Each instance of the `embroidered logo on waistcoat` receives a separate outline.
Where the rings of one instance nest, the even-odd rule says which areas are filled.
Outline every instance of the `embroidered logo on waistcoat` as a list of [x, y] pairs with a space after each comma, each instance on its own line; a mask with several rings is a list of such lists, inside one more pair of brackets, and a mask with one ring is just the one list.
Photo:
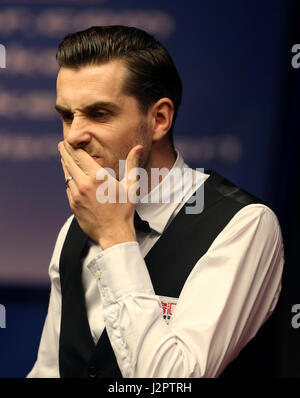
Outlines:
[[178, 300], [177, 298], [162, 296], [160, 296], [161, 304], [163, 312], [163, 317], [168, 325], [169, 322], [173, 314]]

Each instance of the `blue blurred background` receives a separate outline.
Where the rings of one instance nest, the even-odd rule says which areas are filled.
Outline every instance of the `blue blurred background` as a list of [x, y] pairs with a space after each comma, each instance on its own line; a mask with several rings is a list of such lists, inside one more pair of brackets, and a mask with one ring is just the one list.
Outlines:
[[181, 150], [186, 161], [190, 166], [214, 169], [248, 191], [266, 201], [278, 216], [283, 231], [286, 253], [286, 264], [281, 297], [274, 315], [272, 357], [274, 377], [299, 377], [300, 331], [291, 326], [291, 307], [300, 300], [297, 282], [300, 278], [296, 248], [299, 213], [296, 189], [299, 182], [297, 159], [299, 144], [299, 115], [300, 69], [292, 66], [292, 46], [300, 41], [300, 19], [296, 1], [289, 0], [239, 1], [235, 0], [164, 1], [153, 0], [149, 2], [136, 0], [36, 1], [0, 1], [0, 43], [6, 47], [6, 68], [0, 69], [0, 169], [1, 187], [0, 204], [1, 224], [0, 302], [6, 309], [6, 328], [0, 328], [0, 377], [24, 377], [34, 364], [47, 308], [49, 293], [48, 267], [58, 231], [70, 213], [65, 191], [63, 175], [56, 146], [62, 135], [60, 122], [54, 111], [57, 67], [55, 61], [56, 48], [66, 34], [95, 25], [123, 24], [139, 27], [155, 35], [169, 50], [182, 77], [184, 89], [183, 100], [174, 132], [175, 146]]

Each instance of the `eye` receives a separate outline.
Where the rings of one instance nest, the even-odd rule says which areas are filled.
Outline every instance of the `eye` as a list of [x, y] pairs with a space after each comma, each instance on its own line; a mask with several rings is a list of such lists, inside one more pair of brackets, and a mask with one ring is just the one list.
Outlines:
[[91, 117], [95, 119], [102, 119], [108, 116], [108, 112], [106, 111], [93, 111], [92, 113], [91, 111], [90, 117]]
[[61, 116], [64, 122], [67, 123], [72, 123], [73, 119], [73, 114], [69, 113], [63, 113], [65, 114], [61, 114]]

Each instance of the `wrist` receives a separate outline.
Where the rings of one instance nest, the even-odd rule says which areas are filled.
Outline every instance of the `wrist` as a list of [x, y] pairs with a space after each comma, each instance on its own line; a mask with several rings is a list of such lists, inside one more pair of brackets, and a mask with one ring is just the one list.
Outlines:
[[99, 238], [98, 242], [102, 249], [103, 250], [105, 250], [110, 247], [121, 243], [136, 241], [136, 236], [135, 229], [125, 228], [127, 229], [122, 229], [122, 227], [119, 227], [116, 231], [112, 230], [108, 232]]

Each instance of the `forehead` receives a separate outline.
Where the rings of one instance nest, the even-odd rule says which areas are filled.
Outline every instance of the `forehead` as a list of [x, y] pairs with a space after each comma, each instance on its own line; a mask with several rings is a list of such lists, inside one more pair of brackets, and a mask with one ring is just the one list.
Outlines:
[[127, 77], [127, 70], [121, 61], [112, 61], [106, 64], [91, 66], [85, 66], [79, 69], [63, 68], [65, 67], [60, 68], [57, 78], [57, 102], [62, 105], [74, 108], [84, 106], [87, 102], [96, 101], [120, 101], [124, 100], [125, 95], [122, 91], [124, 79]]

